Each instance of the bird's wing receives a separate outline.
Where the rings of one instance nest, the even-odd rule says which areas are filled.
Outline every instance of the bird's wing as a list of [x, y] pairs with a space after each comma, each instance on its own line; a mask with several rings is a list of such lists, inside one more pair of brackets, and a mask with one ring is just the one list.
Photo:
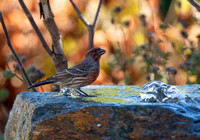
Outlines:
[[89, 65], [85, 66], [87, 67], [82, 67], [74, 66], [70, 68], [69, 68], [57, 73], [57, 74], [52, 77], [54, 79], [60, 80], [62, 79], [66, 79], [74, 77], [84, 77], [90, 74], [91, 70], [93, 67]]

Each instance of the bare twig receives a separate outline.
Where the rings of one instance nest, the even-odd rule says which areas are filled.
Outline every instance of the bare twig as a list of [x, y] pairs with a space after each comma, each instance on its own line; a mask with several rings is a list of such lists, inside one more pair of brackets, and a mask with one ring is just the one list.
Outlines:
[[100, 11], [101, 8], [104, 1], [105, 0], [100, 0], [97, 11], [95, 17], [94, 22], [93, 20], [93, 24], [90, 24], [87, 20], [81, 13], [77, 6], [76, 5], [73, 1], [74, 0], [70, 0], [70, 1], [74, 8], [79, 18], [85, 25], [88, 29], [89, 35], [89, 40], [88, 49], [94, 48], [93, 47], [94, 37], [94, 33], [96, 26]]
[[[22, 63], [14, 49], [11, 43], [8, 33], [7, 29], [5, 25], [3, 17], [1, 11], [0, 13], [0, 20], [5, 34], [7, 41], [7, 43], [15, 58], [18, 63], [22, 74], [24, 78], [25, 83], [28, 83], [30, 87], [32, 84], [32, 83], [27, 74]], [[34, 88], [33, 90], [37, 92], [38, 91]]]
[[198, 4], [193, 0], [188, 0], [199, 12], [200, 10], [200, 5]]
[[92, 49], [94, 44], [94, 33], [95, 31], [93, 26], [91, 25], [88, 26], [89, 37], [88, 50]]
[[97, 22], [99, 16], [100, 10], [103, 4], [104, 0], [100, 0], [96, 14], [93, 24], [93, 26], [94, 30], [95, 30]]
[[[24, 82], [24, 80], [15, 73], [13, 73], [15, 77], [16, 76], [20, 81]], [[10, 71], [12, 70], [10, 68], [7, 62], [6, 64], [7, 66]]]
[[68, 67], [66, 58], [64, 54], [62, 41], [62, 37], [58, 28], [54, 20], [54, 16], [49, 3], [49, 0], [40, 0], [40, 8], [41, 14], [44, 19], [43, 21], [45, 26], [49, 32], [51, 36], [52, 40], [53, 53], [51, 57], [53, 61], [54, 66], [57, 72], [59, 72]]
[[19, 2], [26, 15], [35, 31], [37, 34], [44, 48], [49, 55], [50, 56], [52, 56], [52, 52], [45, 40], [43, 36], [35, 22], [31, 14], [26, 6], [23, 1], [24, 0], [19, 0]]
[[89, 26], [90, 24], [88, 20], [82, 15], [80, 11], [76, 5], [73, 1], [74, 0], [70, 0], [70, 1], [74, 8], [77, 13], [77, 14], [79, 18], [85, 25], [85, 26]]

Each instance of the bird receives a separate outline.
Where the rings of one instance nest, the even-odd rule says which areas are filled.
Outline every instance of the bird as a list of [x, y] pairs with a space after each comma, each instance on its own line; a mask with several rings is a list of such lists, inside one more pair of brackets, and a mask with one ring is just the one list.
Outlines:
[[106, 53], [106, 50], [102, 49], [99, 47], [94, 47], [87, 52], [83, 60], [78, 64], [71, 67], [67, 69], [65, 69], [53, 76], [46, 79], [47, 80], [36, 82], [29, 87], [28, 89], [33, 89], [31, 88], [36, 87], [48, 84], [56, 84], [60, 85], [61, 89], [63, 87], [75, 89], [79, 94], [84, 96], [88, 96], [89, 95], [80, 89], [80, 88], [91, 84], [96, 80], [99, 75], [100, 71], [100, 59], [102, 55]]

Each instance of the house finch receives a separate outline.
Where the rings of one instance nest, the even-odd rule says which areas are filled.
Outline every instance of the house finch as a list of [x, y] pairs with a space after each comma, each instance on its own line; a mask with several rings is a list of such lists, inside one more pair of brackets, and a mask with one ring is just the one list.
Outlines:
[[87, 96], [88, 96], [86, 93], [79, 89], [81, 88], [81, 87], [89, 85], [94, 82], [97, 78], [99, 74], [100, 70], [100, 64], [99, 62], [102, 55], [106, 52], [105, 50], [98, 47], [97, 47], [88, 51], [84, 59], [78, 64], [74, 66], [57, 73], [57, 74], [53, 76], [46, 79], [46, 80], [34, 83], [33, 85], [28, 88], [29, 89], [39, 86], [49, 84], [59, 84], [61, 88], [62, 87], [72, 88], [76, 90], [79, 94], [83, 94]]

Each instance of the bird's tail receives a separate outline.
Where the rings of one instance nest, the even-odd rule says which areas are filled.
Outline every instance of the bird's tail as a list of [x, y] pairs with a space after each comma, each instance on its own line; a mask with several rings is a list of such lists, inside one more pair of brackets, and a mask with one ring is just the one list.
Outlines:
[[27, 89], [32, 89], [34, 87], [42, 86], [43, 85], [56, 83], [57, 82], [53, 79], [46, 79], [46, 80], [33, 83], [33, 85], [32, 85]]

